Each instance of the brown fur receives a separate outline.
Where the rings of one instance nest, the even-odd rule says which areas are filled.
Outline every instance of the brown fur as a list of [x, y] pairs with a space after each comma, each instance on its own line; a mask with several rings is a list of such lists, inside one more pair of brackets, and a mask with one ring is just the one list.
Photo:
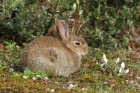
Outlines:
[[[53, 37], [49, 36], [43, 36], [36, 39], [29, 43], [24, 49], [21, 56], [21, 61], [23, 68], [27, 68], [32, 71], [36, 72], [40, 70], [44, 71], [46, 73], [50, 71], [50, 70], [52, 71], [52, 75], [56, 76], [60, 76], [67, 77], [72, 73], [76, 71], [77, 71], [80, 66], [81, 62], [81, 58], [83, 54], [84, 55], [88, 53], [88, 47], [84, 39], [73, 34], [68, 33], [68, 27], [66, 23], [62, 20], [56, 19], [55, 24], [61, 36], [63, 41], [61, 41]], [[80, 43], [80, 45], [75, 45], [75, 41], [76, 42]]]

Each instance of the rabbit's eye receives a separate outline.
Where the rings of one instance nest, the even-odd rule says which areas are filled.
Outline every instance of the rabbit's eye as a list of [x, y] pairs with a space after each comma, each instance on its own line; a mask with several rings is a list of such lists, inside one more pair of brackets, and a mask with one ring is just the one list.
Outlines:
[[78, 45], [76, 46], [80, 45], [80, 42], [75, 42], [75, 45]]

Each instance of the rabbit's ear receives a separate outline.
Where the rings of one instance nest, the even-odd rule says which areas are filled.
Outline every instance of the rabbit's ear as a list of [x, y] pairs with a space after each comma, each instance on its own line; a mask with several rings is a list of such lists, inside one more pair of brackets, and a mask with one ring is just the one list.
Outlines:
[[59, 20], [57, 17], [55, 20], [56, 29], [60, 32], [59, 33], [63, 40], [66, 39], [70, 38], [69, 37], [69, 34], [68, 29], [69, 31], [67, 23], [63, 20]]

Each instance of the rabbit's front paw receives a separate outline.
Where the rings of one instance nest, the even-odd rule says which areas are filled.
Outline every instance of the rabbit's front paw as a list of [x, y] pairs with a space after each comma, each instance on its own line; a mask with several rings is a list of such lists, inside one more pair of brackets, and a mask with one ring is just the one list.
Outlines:
[[68, 66], [64, 67], [60, 72], [59, 70], [58, 76], [67, 77], [68, 77], [70, 73], [69, 72], [70, 70]]

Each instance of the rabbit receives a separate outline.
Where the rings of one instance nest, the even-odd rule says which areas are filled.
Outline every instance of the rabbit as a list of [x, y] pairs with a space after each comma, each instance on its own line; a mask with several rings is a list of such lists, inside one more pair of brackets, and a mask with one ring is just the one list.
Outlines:
[[55, 18], [55, 24], [56, 28], [60, 35], [62, 39], [61, 40], [53, 37], [51, 36], [42, 36], [37, 38], [29, 43], [23, 50], [21, 56], [21, 65], [23, 69], [23, 70], [34, 71], [32, 72], [37, 72], [40, 70], [46, 73], [51, 71], [51, 75], [55, 77], [56, 76], [68, 77], [73, 73], [78, 70], [81, 64], [81, 59], [83, 54], [84, 55], [88, 53], [88, 46], [85, 40], [80, 36], [75, 35], [71, 33], [66, 22], [57, 18]]

